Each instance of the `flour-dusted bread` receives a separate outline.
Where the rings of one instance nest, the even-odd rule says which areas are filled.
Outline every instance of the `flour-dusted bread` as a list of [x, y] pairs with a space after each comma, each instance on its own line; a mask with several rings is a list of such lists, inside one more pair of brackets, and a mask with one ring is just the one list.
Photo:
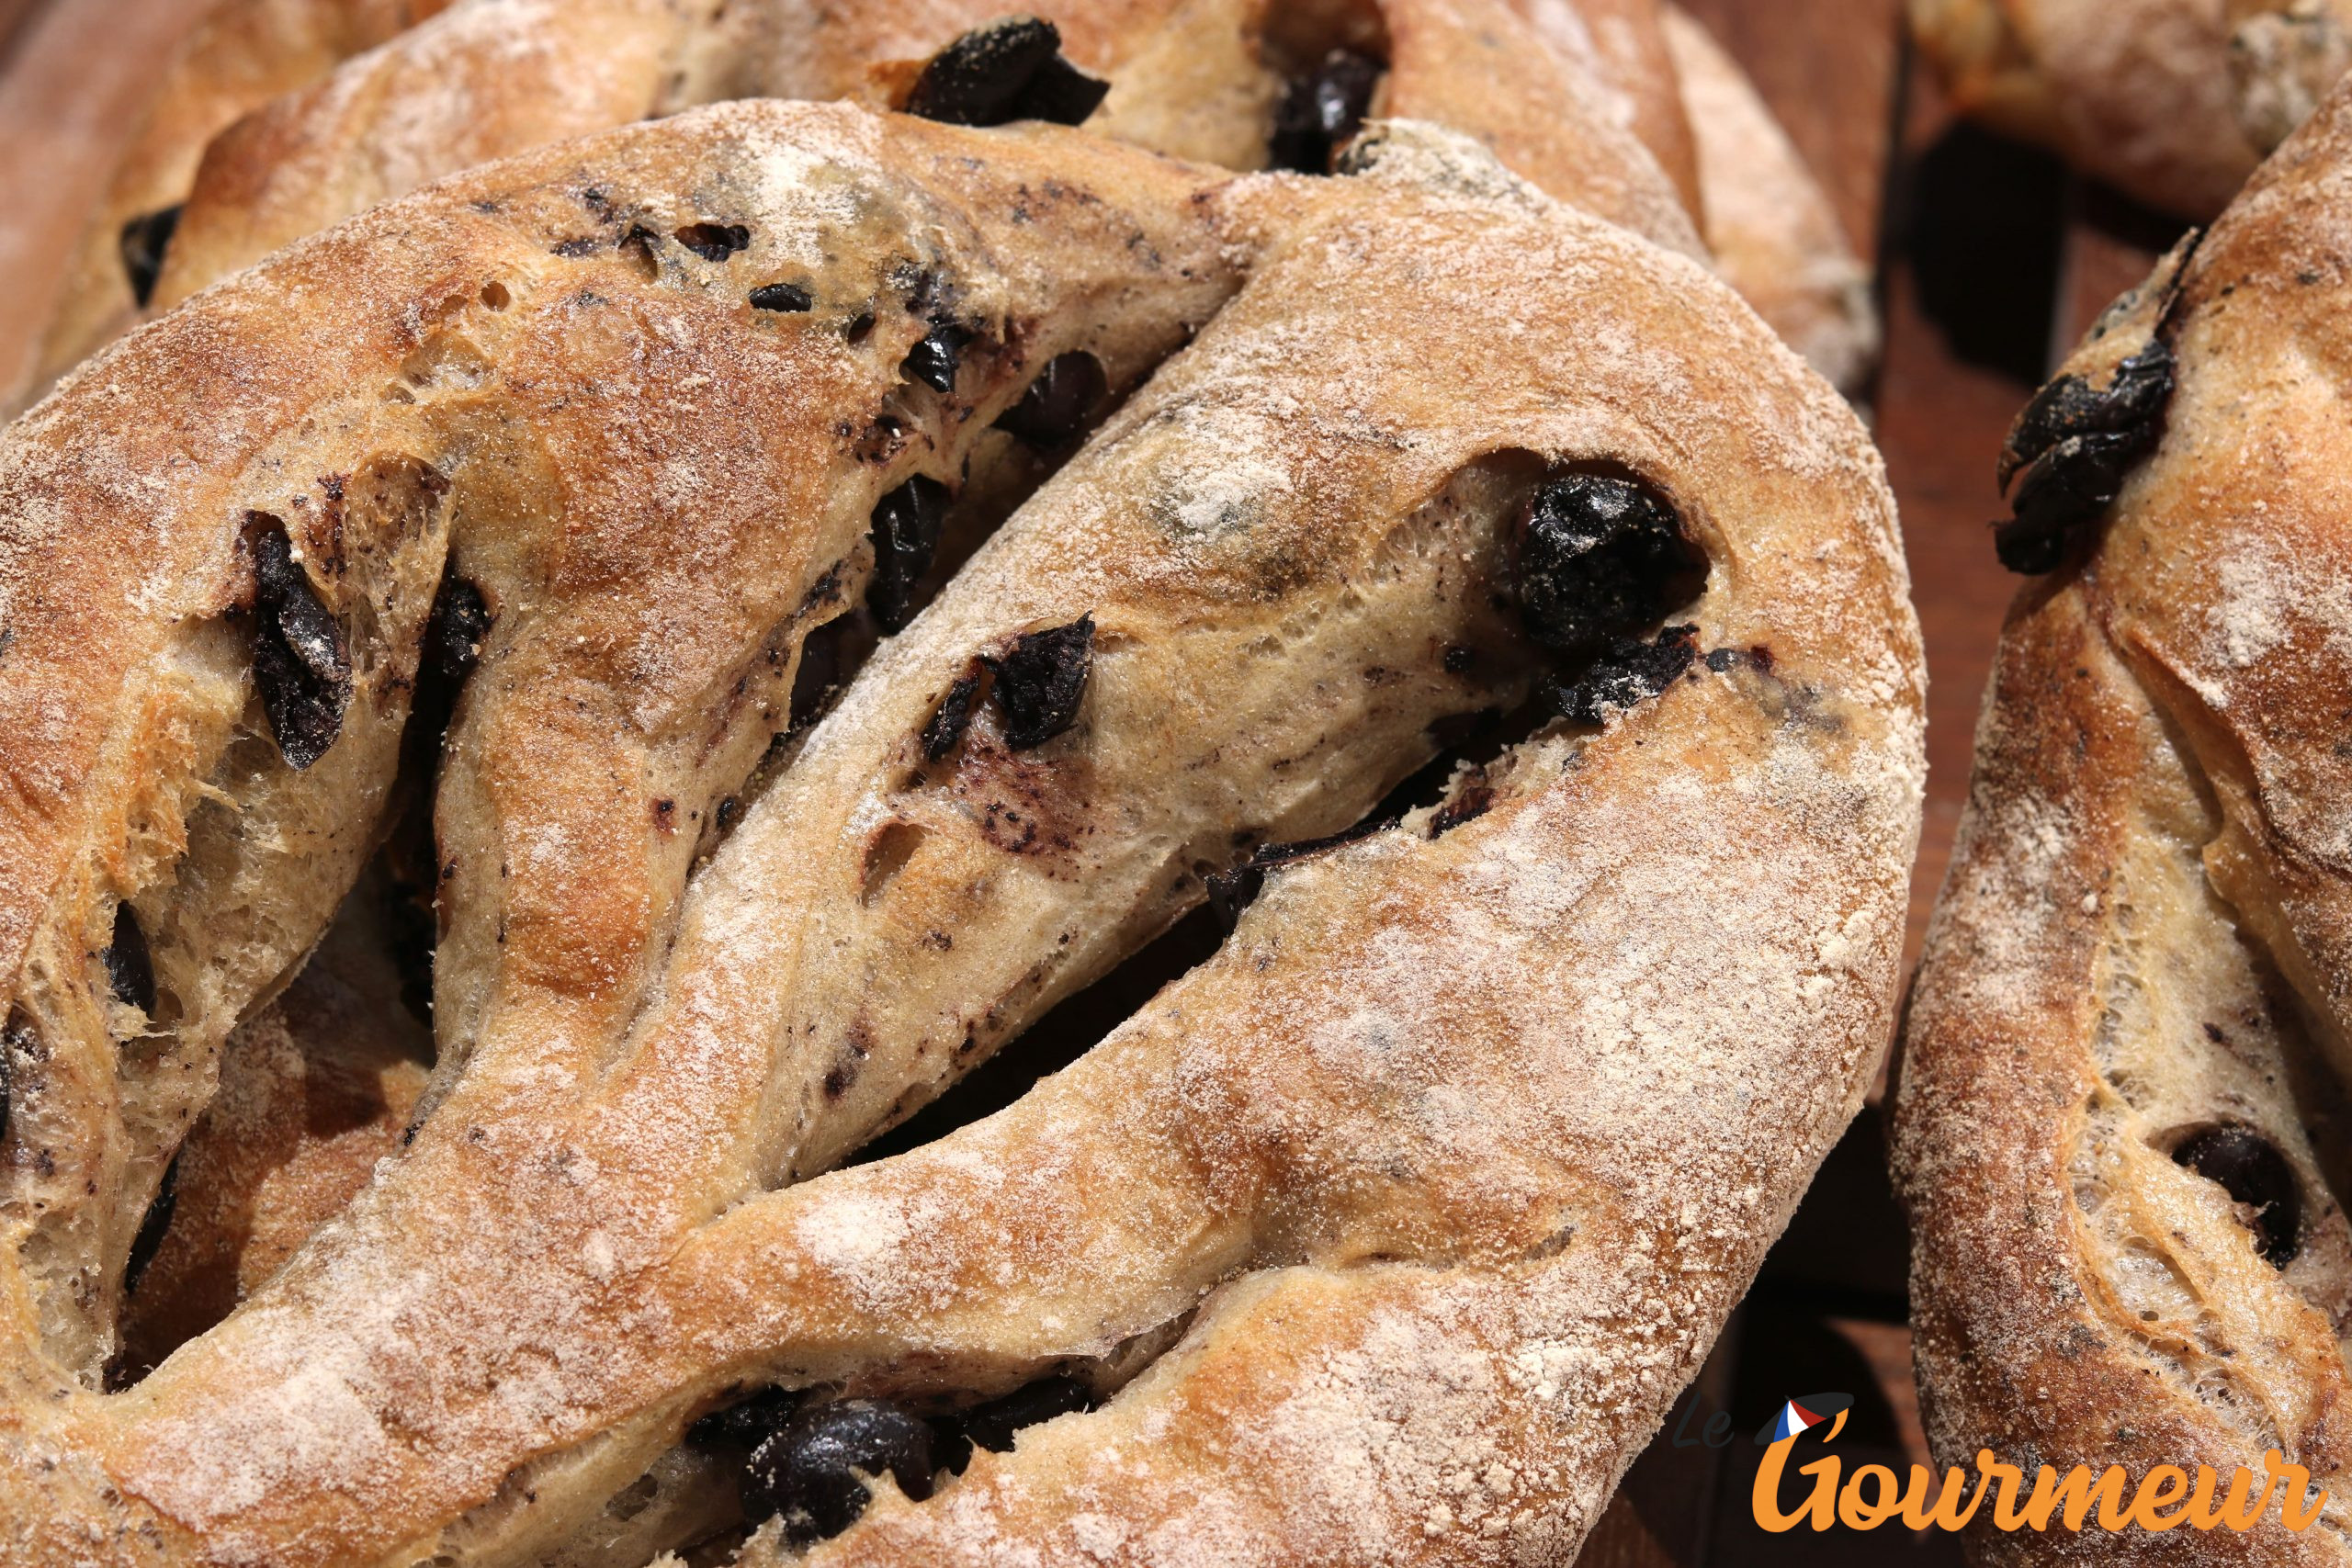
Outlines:
[[2352, 62], [2352, 6], [2340, 0], [1908, 0], [1912, 28], [1958, 107], [1998, 129], [2047, 145], [2144, 203], [2201, 220], [2220, 212], [2261, 158], [2290, 132]]
[[[1019, 76], [1025, 56], [969, 46], [1007, 16], [968, 0], [806, 7], [770, 0], [464, 0], [353, 60], [278, 43], [261, 52], [277, 74], [218, 65], [219, 46], [192, 51], [96, 220], [42, 352], [35, 384], [44, 387], [147, 308], [171, 305], [278, 247], [432, 179], [501, 155], [704, 103], [755, 96], [854, 100], [955, 118], [1083, 119], [1090, 130], [1172, 154], [1240, 169], [1322, 165], [1368, 112], [1435, 120], [1476, 133], [1510, 167], [1556, 196], [1696, 254], [1702, 214], [1718, 207], [1745, 213], [1733, 231], [1739, 281], [1771, 322], [1827, 351], [1833, 374], [1855, 357], [1852, 341], [1822, 339], [1819, 321], [1843, 309], [1850, 248], [1817, 214], [1820, 194], [1757, 103], [1716, 82], [1729, 64], [1713, 56], [1689, 80], [1689, 51], [1669, 42], [1657, 0], [1395, 0], [1355, 7], [1268, 6], [1263, 0], [1067, 0], [1043, 13], [1067, 62], [1051, 79], [1108, 84], [1057, 103], [1008, 90], [958, 106], [915, 101], [934, 59], [992, 59]], [[233, 0], [208, 38], [237, 37], [229, 18], [276, 0]], [[1726, 124], [1693, 127], [1685, 106], [1728, 108]], [[1758, 168], [1785, 200], [1754, 200]], [[249, 92], [261, 80], [285, 80], [274, 103]], [[353, 24], [336, 37], [379, 42]], [[228, 107], [254, 113], [224, 131]]]
[[30, 373], [42, 389], [91, 351], [133, 324], [151, 302], [164, 258], [207, 143], [238, 118], [283, 95], [309, 86], [351, 56], [375, 47], [442, 9], [448, 0], [223, 0], [175, 50], [145, 114], [106, 188], [96, 194], [81, 242], [67, 263], [62, 297]]
[[1929, 1435], [1942, 1461], [1967, 1463], [1981, 1445], [2018, 1464], [2256, 1467], [2276, 1448], [2333, 1495], [2320, 1521], [2303, 1534], [2220, 1532], [1981, 1538], [1984, 1562], [2345, 1562], [2352, 1490], [2345, 1334], [2352, 1323], [2352, 1234], [2342, 1209], [2352, 1013], [2352, 806], [2343, 719], [2352, 708], [2352, 540], [2346, 540], [2346, 277], [2352, 269], [2352, 98], [2341, 88], [2263, 169], [2214, 229], [2118, 307], [2019, 421], [2003, 462], [2018, 514], [1999, 535], [2006, 559], [2041, 575], [2013, 609], [1981, 728], [1971, 802], [1910, 1011], [1896, 1121], [1897, 1174], [1916, 1229], [1913, 1299]]
[[[1888, 494], [1866, 438], [1837, 397], [1696, 264], [1539, 195], [1457, 135], [1377, 126], [1333, 179], [1227, 175], [1054, 128], [964, 130], [850, 107], [752, 104], [695, 112], [501, 164], [341, 226], [202, 296], [77, 373], [0, 446], [0, 724], [12, 738], [0, 804], [9, 1115], [0, 1156], [0, 1318], [12, 1391], [0, 1409], [0, 1552], [21, 1562], [631, 1562], [753, 1524], [750, 1558], [823, 1536], [817, 1561], [1526, 1562], [1568, 1556], [1715, 1333], [1866, 1085], [1887, 1027], [1918, 801], [1920, 669]], [[119, 1392], [103, 1392], [126, 1259], [230, 1026], [283, 982], [413, 793], [435, 800], [436, 1064], [408, 1136], [356, 1197], [232, 1314]], [[1238, 922], [1218, 953], [1008, 1111], [900, 1156], [824, 1173], [1209, 893]], [[796, 731], [789, 703], [808, 635], [855, 613], [897, 628], [823, 716]], [[1367, 824], [1366, 814], [1474, 716], [1537, 700], [1560, 716]], [[1060, 464], [933, 599], [925, 557]]]

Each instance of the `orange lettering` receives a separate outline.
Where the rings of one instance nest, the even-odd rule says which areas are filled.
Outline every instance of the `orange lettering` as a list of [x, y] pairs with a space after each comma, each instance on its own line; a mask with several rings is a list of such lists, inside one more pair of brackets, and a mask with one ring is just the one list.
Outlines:
[[2187, 1505], [2167, 1508], [2188, 1492], [2189, 1484], [2186, 1471], [2176, 1465], [2158, 1465], [2144, 1476], [2135, 1495], [2130, 1517], [2150, 1533], [2163, 1533], [2180, 1524], [2188, 1512]]
[[[1838, 1516], [1840, 1522], [1857, 1530], [1872, 1529], [1894, 1514], [1898, 1506], [1898, 1484], [1891, 1467], [1870, 1463], [1858, 1469], [1846, 1483], [1839, 1495]], [[1867, 1480], [1872, 1483], [1878, 1495], [1876, 1502], [1865, 1502], [1861, 1495], [1861, 1485]]]
[[2316, 1494], [2308, 1508], [2299, 1514], [2296, 1505], [2310, 1490], [2311, 1474], [2304, 1466], [2283, 1463], [2283, 1453], [2273, 1449], [2264, 1454], [2266, 1473], [2281, 1486], [2280, 1504], [2282, 1521], [2290, 1531], [2299, 1531], [2308, 1528], [2324, 1506], [2327, 1495], [2324, 1490]]
[[1803, 1466], [1798, 1473], [1816, 1477], [1810, 1497], [1795, 1510], [1783, 1514], [1778, 1501], [1782, 1471], [1796, 1438], [1792, 1435], [1770, 1444], [1752, 1486], [1751, 1504], [1755, 1519], [1766, 1531], [1782, 1533], [1805, 1521], [1815, 1532], [1828, 1529], [1834, 1521], [1841, 1461], [1835, 1455]]
[[2012, 1532], [2021, 1528], [2024, 1522], [2017, 1508], [2017, 1489], [2023, 1480], [2021, 1471], [2017, 1467], [1997, 1461], [1989, 1449], [1980, 1449], [1976, 1460], [1978, 1467], [1988, 1482], [1996, 1484], [1994, 1521], [1996, 1529], [2006, 1532]]
[[2109, 1530], [2120, 1529], [2130, 1522], [2131, 1515], [2124, 1503], [2129, 1481], [2120, 1466], [2109, 1466], [2094, 1483], [2088, 1466], [2076, 1465], [2060, 1482], [2052, 1467], [2045, 1465], [2040, 1470], [2032, 1495], [2025, 1506], [2023, 1522], [2037, 1532], [2047, 1530], [2054, 1509], [2062, 1509], [2064, 1527], [2071, 1531], [2079, 1531], [2094, 1504], [2098, 1506], [2099, 1526]]
[[2265, 1478], [2258, 1490], [2254, 1489], [2255, 1473], [2244, 1466], [2233, 1471], [2230, 1493], [2222, 1511], [2222, 1523], [2233, 1531], [2246, 1532], [2256, 1526], [2267, 1507], [2276, 1484], [2274, 1480]]
[[1965, 1472], [1958, 1466], [1948, 1470], [1941, 1493], [1931, 1510], [1928, 1506], [1928, 1491], [1934, 1482], [1933, 1473], [1923, 1467], [1912, 1466], [1911, 1483], [1902, 1502], [1902, 1517], [1907, 1528], [1918, 1532], [1933, 1528], [1957, 1532], [1973, 1518], [1983, 1498], [1986, 1479], [1981, 1479], [1964, 1511], [1958, 1508], [1959, 1500], [1967, 1488]]

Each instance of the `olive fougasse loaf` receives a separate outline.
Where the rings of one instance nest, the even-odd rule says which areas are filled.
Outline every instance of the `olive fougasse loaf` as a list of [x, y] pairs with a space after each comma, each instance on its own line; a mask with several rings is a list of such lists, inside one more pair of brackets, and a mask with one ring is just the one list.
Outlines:
[[2159, 209], [2200, 221], [2220, 213], [2261, 159], [2300, 124], [2352, 62], [2352, 0], [1908, 0], [1911, 28], [1957, 108], [2001, 130], [2046, 145], [2086, 171]]
[[[36, 1564], [775, 1562], [1548, 1563], [1567, 1560], [1708, 1346], [1863, 1090], [1889, 1028], [1921, 772], [1918, 643], [1883, 471], [1845, 403], [1693, 259], [1669, 183], [1589, 82], [1549, 106], [1561, 179], [1609, 210], [1555, 202], [1462, 132], [1403, 120], [1351, 127], [1329, 177], [1227, 173], [1078, 130], [944, 124], [1000, 88], [1064, 117], [1101, 85], [1028, 28], [983, 27], [914, 72], [905, 116], [847, 104], [733, 103], [541, 149], [369, 210], [214, 287], [92, 360], [0, 439], [0, 1559]], [[1220, 947], [1009, 1109], [884, 1158], [846, 1161], [1212, 896], [1231, 926]], [[429, 1068], [397, 1021], [429, 989]]]
[[2037, 577], [2010, 613], [1980, 732], [1970, 805], [1910, 1009], [1895, 1118], [1897, 1178], [1915, 1226], [1913, 1303], [1928, 1434], [1942, 1462], [1968, 1464], [1982, 1447], [2019, 1466], [2252, 1469], [2275, 1449], [2331, 1495], [2315, 1524], [2291, 1534], [2272, 1509], [2257, 1532], [1984, 1534], [1974, 1547], [1983, 1562], [2352, 1562], [2351, 1235], [2341, 1201], [2352, 1171], [2344, 1074], [2352, 1066], [2352, 798], [2344, 716], [2352, 710], [2352, 542], [2346, 537], [2346, 276], [2352, 276], [2352, 90], [2341, 86], [2264, 167], [2207, 236], [2188, 243], [2114, 309], [2018, 422], [2000, 467], [2016, 513], [1996, 536], [2004, 561]]
[[[1319, 173], [1365, 114], [1435, 120], [1477, 134], [1511, 169], [1555, 195], [1695, 253], [1713, 246], [1724, 275], [1811, 360], [1845, 388], [1860, 384], [1876, 350], [1867, 277], [1805, 166], [1738, 73], [1694, 24], [1650, 0], [1384, 0], [1305, 5], [1253, 0], [1063, 0], [1043, 15], [1019, 17], [977, 0], [849, 0], [817, 7], [775, 0], [227, 0], [183, 52], [111, 188], [98, 203], [34, 374], [37, 391], [129, 324], [302, 236], [441, 175], [559, 140], [728, 98], [843, 98], [965, 123], [1052, 119], [1179, 156], [1249, 171], [1274, 165]], [[1602, 133], [1623, 144], [1605, 162], [1581, 155], [1581, 144]], [[1657, 167], [1630, 178], [1620, 168], [1648, 159]]]

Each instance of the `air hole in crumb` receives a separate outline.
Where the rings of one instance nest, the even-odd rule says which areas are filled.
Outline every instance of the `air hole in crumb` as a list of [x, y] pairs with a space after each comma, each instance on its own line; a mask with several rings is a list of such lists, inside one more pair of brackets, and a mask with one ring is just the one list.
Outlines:
[[492, 311], [503, 311], [512, 304], [512, 295], [505, 286], [494, 279], [484, 284], [480, 296], [481, 303]]
[[871, 906], [912, 859], [927, 835], [925, 829], [913, 823], [893, 822], [885, 827], [868, 844], [860, 898], [864, 904]]
[[607, 1506], [607, 1512], [613, 1518], [622, 1521], [632, 1519], [641, 1513], [654, 1501], [660, 1491], [660, 1483], [655, 1476], [649, 1474], [640, 1477], [614, 1496]]

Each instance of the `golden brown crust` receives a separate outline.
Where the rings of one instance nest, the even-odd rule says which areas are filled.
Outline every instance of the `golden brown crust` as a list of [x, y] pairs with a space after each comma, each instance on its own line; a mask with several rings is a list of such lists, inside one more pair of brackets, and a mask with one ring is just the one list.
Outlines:
[[2005, 131], [2042, 143], [2142, 201], [2190, 218], [2207, 219], [2222, 210], [2263, 155], [2296, 126], [2352, 58], [2352, 10], [2337, 0], [1910, 0], [1911, 25], [1957, 107]]
[[[159, 287], [158, 304], [170, 305], [286, 243], [441, 175], [545, 143], [699, 103], [758, 95], [898, 107], [922, 62], [959, 35], [1000, 14], [977, 0], [936, 0], [919, 7], [860, 5], [810, 13], [770, 4], [715, 8], [705, 0], [473, 0], [242, 123], [208, 152]], [[1597, 156], [1589, 143], [1631, 136], [1636, 98], [1593, 90], [1582, 62], [1564, 58], [1501, 0], [1390, 0], [1362, 43], [1391, 52], [1392, 75], [1378, 112], [1454, 124], [1488, 139], [1515, 168], [1558, 195], [1695, 249], [1696, 237], [1671, 190], [1655, 193], [1611, 171], [1639, 161], [1614, 145]], [[1262, 166], [1280, 80], [1257, 47], [1269, 25], [1261, 6], [1235, 0], [1104, 0], [1056, 15], [1071, 60], [1114, 83], [1113, 96], [1088, 126], [1096, 132], [1244, 169]], [[1338, 14], [1315, 26], [1286, 17], [1278, 55], [1311, 66], [1332, 40], [1359, 41]]]
[[[1897, 1121], [1897, 1172], [1917, 1228], [1914, 1295], [1922, 1382], [1939, 1456], [1962, 1463], [1984, 1443], [2016, 1462], [2257, 1465], [2277, 1446], [2341, 1498], [2351, 1466], [2342, 1337], [2352, 1321], [2352, 1249], [2339, 1204], [2347, 983], [2346, 820], [2340, 716], [2352, 703], [2344, 639], [2343, 286], [2352, 250], [2340, 186], [2352, 146], [2352, 96], [2341, 88], [2251, 183], [2181, 272], [2177, 298], [2161, 281], [2112, 318], [2068, 367], [2097, 379], [2158, 327], [2178, 361], [2161, 443], [2127, 482], [2097, 550], [2054, 587], [2030, 592], [2013, 615], [1981, 734], [1970, 809], [1912, 1006]], [[2167, 1156], [2201, 1127], [2250, 1129], [2292, 1168], [2303, 1213], [2291, 1258], [2277, 1269], [2257, 1251], [2248, 1207]], [[2199, 1536], [2195, 1554], [2130, 1537], [2040, 1545], [2037, 1560], [2342, 1562], [2345, 1503], [2335, 1501], [2303, 1537]], [[2024, 1544], [1986, 1539], [1988, 1561], [2023, 1561]]]
[[[925, 61], [948, 40], [996, 14], [967, 0], [804, 10], [768, 3], [716, 7], [705, 0], [469, 0], [306, 90], [288, 94], [220, 135], [208, 154], [166, 256], [157, 302], [167, 306], [295, 239], [433, 178], [487, 159], [697, 103], [762, 96], [899, 105]], [[1245, 169], [1262, 166], [1283, 76], [1312, 69], [1335, 43], [1376, 53], [1393, 67], [1374, 107], [1382, 114], [1449, 123], [1476, 134], [1508, 164], [1555, 195], [1695, 254], [1705, 197], [1682, 73], [1655, 0], [1394, 0], [1377, 7], [1265, 7], [1261, 0], [1100, 0], [1056, 13], [1069, 56], [1113, 83], [1089, 129], [1173, 154]], [[1739, 125], [1712, 128], [1720, 178], [1742, 179], [1761, 155], [1796, 217], [1786, 254], [1740, 264], [1770, 313], [1812, 333], [1816, 323], [1788, 301], [1822, 285], [1802, 273], [1826, 231], [1809, 217], [1822, 203], [1795, 156], [1768, 130], [1760, 154], [1747, 152], [1762, 107], [1750, 97], [1736, 106]], [[120, 263], [94, 249], [76, 295], [119, 321]], [[100, 320], [78, 305], [59, 327], [50, 376], [103, 336]], [[189, 186], [184, 153], [165, 179], [142, 157], [123, 176], [153, 206], [160, 181], [175, 199]]]
[[207, 143], [242, 115], [284, 94], [307, 86], [343, 62], [443, 9], [449, 0], [223, 0], [178, 47], [137, 136], [122, 157], [67, 269], [65, 293], [30, 369], [29, 394], [36, 395], [82, 359], [138, 320], [141, 312], [122, 257], [122, 232], [127, 223], [175, 207], [186, 198]]
[[[237, 602], [243, 511], [380, 451], [431, 505], [342, 509], [340, 536], [280, 500], [330, 611], [360, 614], [328, 567], [392, 537], [450, 558], [497, 614], [442, 756], [436, 1101], [407, 1153], [241, 1309], [122, 1395], [79, 1389], [35, 1337], [73, 1351], [13, 1211], [4, 1544], [25, 1559], [523, 1562], [575, 1534], [676, 1440], [684, 1418], [743, 1381], [981, 1394], [1196, 1318], [1191, 1337], [1103, 1412], [975, 1469], [926, 1512], [885, 1500], [830, 1552], [856, 1561], [931, 1544], [977, 1561], [1010, 1529], [1052, 1553], [1204, 1562], [1499, 1562], [1570, 1551], [1717, 1327], [1863, 1089], [1886, 1025], [1918, 794], [1918, 654], [1883, 477], [1850, 414], [1698, 267], [1542, 197], [1441, 132], [1384, 130], [1350, 180], [1221, 179], [1069, 132], [964, 132], [842, 109], [755, 104], [698, 113], [485, 171], [311, 241], [121, 344], [11, 435], [0, 695], [41, 743], [12, 758], [0, 926], [18, 1000], [66, 996], [19, 955], [65, 953], [133, 892], [166, 973], [186, 932], [185, 862], [125, 855], [120, 777], [208, 776], [206, 749], [154, 744], [184, 708], [170, 635]], [[1495, 605], [1513, 520], [1538, 477], [1577, 461], [1630, 468], [1669, 496], [1714, 570], [1688, 615], [1711, 658], [1595, 733], [1550, 729], [1490, 769], [1491, 795], [1277, 874], [1219, 956], [1012, 1111], [910, 1155], [766, 1192], [835, 1158], [1182, 910], [1236, 844], [1344, 824], [1431, 750], [1430, 721], [1522, 692], [1534, 671]], [[1042, 361], [1083, 344], [1124, 386], [1204, 319], [1208, 324], [865, 671], [704, 860], [696, 823], [754, 773], [803, 630], [855, 598], [874, 501], [921, 467], [951, 477]], [[926, 734], [958, 674], [1083, 615], [1096, 653], [1072, 728], [1030, 749], [991, 705], [935, 757]], [[308, 773], [253, 776], [363, 844], [391, 762], [352, 722]], [[980, 328], [944, 407], [897, 372], [928, 326], [906, 289]], [[381, 582], [387, 667], [412, 663], [434, 570]], [[1052, 1476], [1143, 1464], [1091, 1523]], [[687, 222], [746, 224], [748, 249], [707, 261], [662, 237]], [[109, 1040], [40, 1012], [49, 1062], [108, 1061]], [[744, 286], [803, 276], [812, 311], [755, 316]], [[349, 879], [315, 842], [256, 886]], [[283, 968], [324, 920], [286, 899]], [[1170, 1424], [1150, 1454], [1089, 1440]], [[1281, 1400], [1286, 1356], [1319, 1392]]]

